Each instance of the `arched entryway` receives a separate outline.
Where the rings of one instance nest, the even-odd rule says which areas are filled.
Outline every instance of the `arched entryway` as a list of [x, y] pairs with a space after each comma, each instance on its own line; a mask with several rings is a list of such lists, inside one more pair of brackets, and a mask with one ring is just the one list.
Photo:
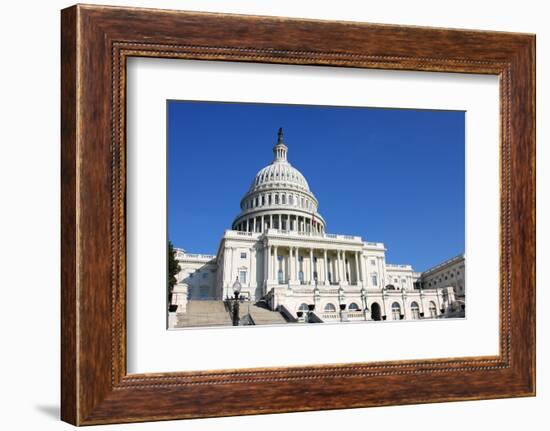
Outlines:
[[371, 315], [372, 319], [376, 321], [380, 321], [381, 319], [381, 308], [379, 304], [375, 302], [371, 304]]

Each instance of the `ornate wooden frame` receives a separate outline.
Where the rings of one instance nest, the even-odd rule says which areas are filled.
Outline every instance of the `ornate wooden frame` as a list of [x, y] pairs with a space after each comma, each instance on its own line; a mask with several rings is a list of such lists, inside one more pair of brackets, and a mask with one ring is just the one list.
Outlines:
[[[76, 425], [267, 413], [526, 396], [535, 395], [535, 35], [263, 17], [78, 5], [62, 11], [61, 41], [62, 53], [62, 151], [62, 245], [62, 342], [61, 419]], [[501, 135], [500, 350], [499, 356], [318, 366], [130, 375], [126, 373], [125, 328], [125, 66], [128, 56], [138, 56], [210, 60], [492, 74], [500, 76]], [[307, 395], [302, 385], [295, 385], [298, 380], [307, 380]]]

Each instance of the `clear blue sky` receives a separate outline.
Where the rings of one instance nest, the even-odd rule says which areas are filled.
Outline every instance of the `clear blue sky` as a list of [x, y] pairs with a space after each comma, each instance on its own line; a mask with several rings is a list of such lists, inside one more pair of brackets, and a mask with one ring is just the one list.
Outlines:
[[386, 243], [388, 263], [412, 264], [415, 270], [423, 270], [465, 251], [465, 113], [461, 111], [447, 111], [333, 107], [316, 106], [168, 101], [168, 235], [173, 244], [190, 252], [215, 254], [224, 230], [229, 228], [239, 209], [240, 199], [248, 189], [257, 171], [271, 162], [278, 128], [283, 127], [289, 162], [303, 173], [319, 202], [319, 211], [327, 223], [327, 232], [362, 236], [364, 240]]

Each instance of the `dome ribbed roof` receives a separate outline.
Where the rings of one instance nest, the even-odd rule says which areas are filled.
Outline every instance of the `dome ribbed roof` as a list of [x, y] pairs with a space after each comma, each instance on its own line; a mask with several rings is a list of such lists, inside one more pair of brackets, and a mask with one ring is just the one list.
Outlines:
[[304, 176], [295, 168], [289, 163], [285, 161], [274, 161], [273, 163], [263, 168], [256, 174], [255, 178], [250, 187], [250, 191], [272, 185], [286, 185], [305, 191], [309, 191], [309, 186]]

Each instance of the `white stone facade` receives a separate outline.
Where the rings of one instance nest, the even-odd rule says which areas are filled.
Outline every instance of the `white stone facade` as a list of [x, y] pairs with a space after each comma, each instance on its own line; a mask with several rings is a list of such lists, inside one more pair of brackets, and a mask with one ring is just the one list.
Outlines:
[[189, 254], [178, 248], [176, 256], [182, 268], [178, 277], [178, 285], [187, 289], [189, 299], [209, 298], [222, 300], [233, 297], [233, 284], [238, 279], [242, 286], [241, 295], [254, 302], [262, 301], [272, 310], [277, 310], [292, 320], [302, 321], [307, 314], [309, 321], [406, 320], [443, 317], [448, 315], [459, 316], [464, 314], [464, 256], [460, 255], [423, 273], [415, 272], [410, 265], [393, 265], [386, 262], [385, 256], [386, 250], [383, 243], [367, 242], [357, 236], [331, 234], [326, 232], [326, 222], [318, 212], [318, 201], [310, 190], [306, 180], [287, 160], [287, 149], [280, 129], [278, 141], [273, 150], [275, 156], [272, 163], [258, 172], [250, 188], [241, 201], [241, 211], [233, 221], [231, 230], [225, 230], [216, 255], [201, 255]]

